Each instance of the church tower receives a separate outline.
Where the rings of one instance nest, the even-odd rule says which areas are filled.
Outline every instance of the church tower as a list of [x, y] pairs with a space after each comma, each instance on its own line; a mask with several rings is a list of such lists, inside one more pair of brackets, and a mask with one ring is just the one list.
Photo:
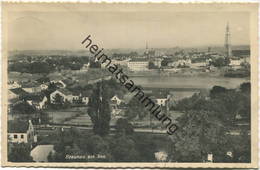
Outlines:
[[144, 54], [145, 56], [149, 58], [149, 52], [148, 43], [146, 41], [146, 48]]
[[225, 57], [230, 58], [232, 56], [231, 43], [231, 36], [230, 32], [229, 23], [227, 23], [225, 37], [225, 46], [224, 44], [225, 48]]

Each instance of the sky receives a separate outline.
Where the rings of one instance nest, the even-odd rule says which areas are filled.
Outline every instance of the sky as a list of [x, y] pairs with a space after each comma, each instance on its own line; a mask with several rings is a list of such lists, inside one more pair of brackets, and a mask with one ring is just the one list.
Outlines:
[[229, 22], [231, 35], [231, 41], [232, 45], [249, 45], [250, 41], [249, 37], [249, 12], [191, 12], [167, 10], [163, 11], [141, 11], [129, 11], [121, 9], [110, 11], [95, 10], [77, 11], [78, 10], [40, 12], [36, 9], [28, 11], [23, 11], [9, 12], [7, 20], [8, 36], [8, 50], [75, 50], [82, 49], [81, 41], [90, 34], [93, 43], [106, 49], [115, 48], [145, 48], [146, 42], [150, 48], [159, 48], [188, 47], [224, 45], [225, 28], [228, 21]]

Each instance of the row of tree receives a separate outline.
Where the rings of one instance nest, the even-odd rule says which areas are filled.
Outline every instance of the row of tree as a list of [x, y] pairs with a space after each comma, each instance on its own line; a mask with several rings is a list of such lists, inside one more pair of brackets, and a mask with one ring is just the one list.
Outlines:
[[[96, 162], [100, 161], [105, 162], [149, 162], [156, 161], [154, 153], [158, 150], [158, 145], [154, 139], [154, 137], [150, 135], [139, 135], [134, 133], [133, 128], [126, 119], [119, 119], [116, 124], [116, 129], [115, 134], [111, 135], [104, 136], [100, 136], [95, 134], [82, 133], [76, 128], [72, 128], [67, 131], [59, 131], [56, 138], [59, 141], [54, 145], [55, 153], [51, 153], [48, 157], [49, 162]], [[85, 155], [87, 159], [66, 159], [66, 155]], [[87, 156], [93, 155], [96, 157], [88, 159]], [[104, 155], [104, 158], [98, 158], [98, 155]]]
[[9, 65], [8, 70], [11, 71], [25, 73], [32, 73], [30, 74], [39, 73], [45, 73], [47, 74], [52, 72], [55, 70], [61, 70], [65, 69], [74, 70], [80, 70], [85, 63], [86, 65], [89, 61], [89, 58], [85, 56], [79, 57], [74, 57], [70, 56], [72, 57], [57, 57], [49, 58], [44, 61], [33, 61], [32, 63], [32, 59], [26, 59], [29, 61], [25, 62], [26, 61], [22, 62], [16, 61], [13, 63]]
[[[214, 158], [214, 162], [250, 162], [250, 136], [248, 134], [250, 127], [250, 83], [242, 83], [239, 89], [227, 89], [223, 87], [216, 86], [211, 89], [209, 98], [200, 94], [196, 94], [179, 102], [175, 108], [176, 109], [185, 113], [177, 119], [180, 128], [175, 132], [173, 139], [173, 146], [172, 144], [173, 151], [171, 156], [173, 161], [184, 162], [201, 162], [207, 160], [207, 154], [213, 154]], [[236, 124], [237, 116], [238, 114], [244, 123], [248, 123], [248, 127], [240, 127]], [[236, 136], [230, 135], [226, 132], [230, 132], [235, 129], [240, 131], [240, 135]], [[226, 152], [232, 152], [233, 156], [228, 156]]]

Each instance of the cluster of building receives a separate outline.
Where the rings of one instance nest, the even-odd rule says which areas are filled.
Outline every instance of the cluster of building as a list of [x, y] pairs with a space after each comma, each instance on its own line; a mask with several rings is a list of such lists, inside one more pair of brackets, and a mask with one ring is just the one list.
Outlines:
[[88, 104], [89, 96], [90, 96], [90, 92], [84, 92], [72, 91], [66, 88], [69, 86], [74, 84], [73, 80], [68, 79], [60, 80], [51, 80], [48, 78], [44, 78], [45, 80], [42, 79], [42, 78], [35, 81], [29, 82], [22, 82], [10, 81], [8, 84], [8, 94], [9, 104], [13, 105], [20, 101], [25, 101], [31, 105], [38, 109], [44, 109], [46, 106], [47, 101], [47, 97], [44, 92], [44, 91], [48, 89], [48, 86], [52, 83], [54, 84], [57, 89], [53, 92], [50, 95], [50, 103], [55, 104], [55, 98], [57, 94], [61, 96], [64, 103], [65, 102], [69, 102], [71, 103], [80, 102], [84, 104]]
[[8, 150], [11, 150], [13, 146], [13, 144], [18, 143], [22, 143], [26, 144], [30, 147], [31, 151], [30, 152], [30, 156], [32, 156], [33, 160], [37, 162], [47, 162], [48, 160], [48, 156], [51, 152], [54, 153], [54, 145], [34, 145], [37, 143], [38, 139], [37, 133], [34, 126], [33, 125], [31, 120], [27, 121], [15, 120], [11, 120], [13, 121], [8, 121], [8, 141], [10, 145], [9, 146]]
[[149, 49], [146, 43], [146, 49], [143, 55], [127, 57], [123, 56], [121, 58], [117, 58], [112, 61], [113, 63], [118, 65], [125, 66], [131, 71], [146, 71], [150, 69], [158, 69], [172, 71], [176, 71], [176, 68], [183, 68], [187, 67], [192, 68], [201, 68], [211, 66], [212, 61], [218, 58], [226, 58], [230, 61], [229, 66], [235, 69], [240, 68], [242, 63], [250, 63], [250, 50], [232, 50], [230, 41], [231, 37], [229, 26], [227, 23], [225, 37], [224, 52], [216, 53], [217, 52], [212, 52], [210, 46], [207, 52], [202, 52], [194, 51], [185, 53], [183, 50], [177, 52], [173, 55], [165, 55], [162, 53], [158, 53], [153, 49]]
[[[87, 106], [91, 92], [87, 91], [82, 92], [72, 91], [66, 88], [73, 83], [72, 80], [65, 79], [63, 80], [51, 80], [48, 78], [44, 77], [34, 81], [23, 82], [11, 81], [8, 82], [8, 113], [12, 112], [11, 109], [17, 105], [25, 102], [37, 110], [42, 110], [47, 108], [49, 104], [55, 104], [55, 98], [57, 94], [60, 95], [61, 99], [65, 102], [74, 103], [80, 103]], [[22, 142], [27, 143], [31, 143], [37, 141], [33, 132], [34, 131], [31, 120], [28, 122], [21, 122], [17, 116], [11, 117], [13, 116], [8, 116], [9, 121], [8, 122], [8, 135], [11, 143], [20, 143]], [[50, 96], [46, 96], [46, 93], [44, 93], [48, 88], [51, 83], [55, 84], [56, 90], [51, 93]]]
[[[229, 28], [227, 25], [226, 33], [225, 54], [220, 54], [212, 52], [209, 49], [208, 52], [201, 52], [177, 53], [173, 55], [156, 54], [156, 50], [146, 48], [144, 54], [139, 56], [132, 56], [112, 59], [112, 63], [125, 67], [134, 72], [143, 71], [147, 71], [153, 69], [158, 69], [168, 71], [177, 71], [181, 68], [191, 68], [195, 69], [200, 68], [205, 68], [211, 65], [213, 58], [226, 57], [230, 60], [229, 66], [233, 68], [240, 68], [242, 63], [249, 63], [250, 50], [231, 50]], [[9, 105], [8, 110], [10, 113], [12, 107], [22, 102], [26, 102], [37, 110], [42, 110], [47, 108], [50, 104], [57, 105], [57, 98], [61, 99], [59, 102], [74, 104], [79, 104], [87, 105], [92, 91], [84, 91], [74, 90], [71, 87], [75, 85], [78, 81], [71, 79], [54, 79], [47, 77], [43, 77], [34, 81], [8, 81], [8, 95]], [[23, 121], [15, 119], [8, 120], [8, 141], [11, 143], [28, 143], [32, 147], [33, 144], [37, 142], [37, 135], [35, 129], [31, 120]], [[158, 105], [160, 105], [166, 112], [169, 110], [169, 106], [173, 97], [170, 92], [166, 91], [145, 90], [144, 92]], [[119, 117], [124, 116], [124, 113], [127, 108], [127, 104], [129, 101], [121, 94], [115, 93], [110, 99], [109, 103], [111, 107], [113, 117]], [[85, 63], [79, 71], [81, 72], [88, 71], [90, 67], [90, 63]], [[51, 84], [55, 85], [55, 90], [51, 92], [47, 97], [45, 92], [48, 90]], [[40, 146], [32, 149], [32, 155], [40, 149], [46, 150], [45, 146]], [[87, 82], [90, 84], [96, 83], [102, 80], [104, 78], [100, 78]], [[213, 154], [208, 154], [208, 161], [212, 162], [213, 158]], [[53, 150], [53, 146], [47, 146], [49, 150]], [[109, 79], [112, 77], [110, 76], [105, 79]]]
[[[169, 103], [170, 103], [172, 98], [171, 94], [167, 91], [153, 90], [144, 90], [145, 94], [147, 94], [154, 103], [160, 106], [166, 111], [170, 110], [169, 109]], [[110, 104], [112, 111], [112, 116], [117, 117], [125, 116], [124, 115], [124, 111], [125, 111], [127, 107], [127, 102], [128, 104], [129, 100], [130, 99], [126, 100], [125, 97], [119, 94], [115, 94], [110, 100]]]
[[[211, 65], [212, 61], [217, 58], [225, 58], [225, 56], [220, 54], [212, 53], [200, 52], [202, 53], [196, 54], [193, 53], [179, 57], [168, 55], [169, 56], [164, 55], [151, 58], [143, 57], [137, 57], [129, 59], [121, 60], [113, 60], [112, 62], [115, 64], [122, 65], [120, 66], [125, 66], [131, 71], [147, 71], [153, 69], [174, 70], [178, 68], [195, 68], [193, 69], [200, 68], [204, 68]], [[233, 68], [237, 68], [241, 67], [241, 64], [245, 62], [249, 64], [249, 52], [247, 49], [247, 56], [243, 57], [239, 57], [233, 56], [229, 58], [230, 64], [229, 62], [229, 66]]]
[[[73, 103], [77, 101], [81, 100], [82, 104], [88, 105], [89, 100], [90, 92], [73, 92], [65, 88], [70, 85], [70, 81], [66, 80], [50, 80], [47, 78], [41, 78], [34, 82], [30, 83], [26, 82], [25, 84], [14, 81], [8, 83], [9, 87], [8, 91], [9, 103], [9, 108], [21, 102], [26, 102], [32, 106], [39, 110], [45, 109], [48, 105], [50, 101], [51, 104], [56, 104], [55, 98], [57, 95], [61, 96], [63, 101]], [[31, 120], [26, 121], [22, 121], [18, 119], [10, 119], [8, 122], [8, 136], [9, 142], [14, 143], [28, 143], [32, 145], [33, 143], [37, 142], [37, 136], [33, 125]], [[124, 116], [124, 112], [127, 107], [127, 103], [130, 101], [125, 99], [124, 95], [115, 93], [111, 98], [109, 102], [111, 107], [113, 117], [120, 117]], [[153, 91], [149, 90], [151, 91], [146, 91], [146, 95], [147, 93], [155, 103], [168, 110], [168, 104], [170, 100], [170, 94], [166, 92]], [[54, 83], [58, 88], [50, 94], [49, 101], [48, 103], [48, 97], [44, 95], [43, 91], [47, 89], [50, 83]]]
[[28, 122], [22, 121], [15, 121], [13, 120], [8, 122], [8, 138], [9, 142], [14, 143], [28, 143], [33, 144], [31, 143], [37, 142], [37, 136], [36, 134], [32, 123], [30, 119]]

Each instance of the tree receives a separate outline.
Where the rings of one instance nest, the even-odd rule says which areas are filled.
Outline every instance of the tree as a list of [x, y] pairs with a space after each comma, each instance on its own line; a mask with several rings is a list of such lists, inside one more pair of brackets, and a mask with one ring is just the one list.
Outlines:
[[127, 105], [128, 105], [127, 109], [125, 113], [125, 117], [126, 116], [128, 120], [131, 120], [137, 117], [138, 115], [138, 119], [142, 120], [147, 114], [149, 114], [147, 110], [146, 110], [144, 105], [135, 97], [133, 97]]
[[116, 162], [135, 162], [139, 160], [139, 154], [136, 149], [135, 147], [135, 143], [132, 139], [128, 138], [124, 135], [118, 138], [113, 141], [112, 142], [110, 147], [112, 150], [112, 154]]
[[101, 68], [101, 64], [98, 62], [92, 61], [91, 59], [90, 63], [89, 68]]
[[174, 106], [174, 109], [177, 110], [182, 111], [186, 111], [194, 108], [198, 101], [199, 102], [201, 100], [205, 101], [205, 99], [200, 96], [200, 94], [195, 93], [195, 94], [188, 98], [185, 98], [177, 102], [176, 106]]
[[[219, 94], [212, 102], [214, 102], [215, 106], [214, 108], [217, 110], [218, 115], [225, 124], [227, 126], [231, 126], [235, 123], [234, 121], [236, 116], [239, 112], [245, 105], [246, 100], [245, 99], [241, 93], [242, 92], [237, 91], [232, 89], [233, 90], [228, 90], [227, 92]], [[222, 109], [221, 110], [215, 107], [217, 106]]]
[[168, 58], [164, 58], [161, 62], [161, 66], [167, 66], [169, 62], [169, 59]]
[[155, 66], [153, 62], [149, 61], [148, 68], [149, 69], [156, 69], [158, 67], [156, 66]]
[[224, 93], [228, 90], [226, 88], [219, 86], [214, 86], [210, 91], [210, 97], [213, 98], [214, 98], [218, 95], [222, 93]]
[[30, 105], [30, 104], [25, 101], [22, 102], [17, 104], [13, 106], [13, 112], [16, 114], [31, 114], [29, 115], [35, 114], [36, 110], [36, 108]]
[[245, 162], [250, 163], [251, 161], [251, 136], [249, 135], [248, 134], [247, 130], [242, 129], [241, 132], [242, 134], [235, 139], [232, 140], [232, 145], [233, 143], [232, 149], [234, 152], [234, 160], [237, 162]]
[[214, 58], [212, 62], [212, 65], [216, 67], [220, 67], [227, 66], [230, 62], [228, 58], [224, 57], [217, 57], [219, 58]]
[[89, 154], [92, 155], [96, 155], [101, 154], [105, 155], [109, 153], [109, 145], [103, 138], [98, 135], [94, 135], [90, 137], [87, 141], [87, 149]]
[[14, 71], [22, 73], [27, 73], [28, 72], [27, 69], [28, 71], [27, 67], [28, 69], [28, 64], [23, 62], [15, 62], [15, 63], [10, 65], [8, 68], [9, 71]]
[[[210, 91], [211, 99], [206, 99], [198, 95], [194, 95], [190, 98], [185, 99], [178, 103], [176, 108], [179, 110], [184, 111], [183, 115], [177, 119], [180, 129], [175, 133], [173, 146], [172, 159], [176, 161], [185, 161], [192, 162], [203, 161], [208, 153], [213, 153], [214, 157], [214, 162], [232, 162], [236, 161], [241, 162], [249, 162], [250, 158], [250, 138], [247, 131], [243, 139], [239, 137], [234, 140], [225, 133], [234, 128], [236, 123], [236, 115], [238, 114], [242, 116], [243, 120], [250, 123], [250, 93], [248, 93], [250, 86], [245, 84], [240, 86], [240, 91], [236, 89], [226, 89], [222, 87], [216, 86]], [[227, 151], [231, 151], [236, 155], [232, 158], [226, 155]]]
[[80, 69], [83, 65], [83, 63], [73, 63], [69, 65], [70, 69], [73, 70], [80, 70]]
[[176, 107], [174, 108], [181, 111], [191, 111], [189, 110], [198, 111], [202, 111], [200, 110], [206, 111], [215, 112], [217, 117], [226, 125], [229, 126], [233, 124], [236, 116], [238, 113], [243, 112], [247, 114], [245, 115], [250, 115], [248, 111], [245, 112], [245, 110], [250, 110], [250, 99], [249, 101], [248, 95], [244, 95], [240, 92], [233, 89], [226, 89], [222, 87], [218, 86], [214, 86], [210, 91], [210, 98], [209, 100], [202, 96], [198, 94], [199, 95], [196, 94], [189, 98], [184, 99], [178, 102]]
[[27, 56], [27, 60], [30, 64], [32, 60], [32, 57], [31, 56]]
[[[158, 152], [157, 144], [155, 140], [154, 136], [145, 134], [138, 134], [138, 133], [134, 135], [134, 142], [135, 140], [137, 150], [142, 152], [139, 152], [140, 157], [139, 161], [146, 162], [154, 162], [155, 160], [155, 155], [154, 155], [157, 150]], [[160, 135], [160, 140], [162, 139]], [[163, 139], [162, 141], [164, 141]]]
[[131, 123], [129, 123], [127, 119], [126, 119], [121, 118], [117, 120], [115, 128], [117, 132], [117, 133], [122, 134], [128, 135], [132, 135], [134, 131], [133, 127]]
[[32, 62], [34, 63], [30, 63], [28, 66], [28, 73], [49, 73], [54, 69], [47, 64], [48, 63], [42, 62]]
[[[78, 146], [79, 140], [82, 137], [80, 131], [75, 127], [71, 127], [69, 130], [65, 131], [64, 131], [61, 129], [60, 129], [56, 131], [58, 133], [54, 136], [56, 136], [57, 141], [54, 146], [54, 148], [55, 152], [48, 155], [48, 161], [53, 162], [61, 162], [72, 161], [72, 160], [66, 159], [66, 155], [68, 154], [73, 155], [80, 155], [84, 154], [82, 149]], [[74, 162], [75, 161], [84, 161], [81, 159], [73, 159]]]
[[57, 93], [54, 97], [54, 100], [53, 100], [56, 105], [58, 105], [62, 106], [64, 103], [64, 99], [62, 95], [61, 97], [61, 95]]
[[249, 82], [244, 82], [246, 83], [242, 83], [240, 86], [240, 90], [244, 93], [249, 93], [250, 95], [251, 87], [251, 83]]
[[103, 136], [107, 135], [109, 133], [110, 125], [111, 113], [109, 103], [108, 104], [109, 99], [105, 91], [106, 90], [103, 85], [103, 82], [99, 83], [97, 83], [97, 88], [93, 90], [93, 92], [90, 98], [88, 105], [89, 106], [88, 110], [88, 114], [90, 117], [93, 124], [93, 129], [94, 133], [98, 135]]
[[48, 87], [44, 92], [44, 93], [46, 96], [48, 100], [49, 102], [50, 100], [50, 94], [57, 90], [57, 86], [55, 85], [56, 84], [51, 82], [48, 86]]
[[241, 66], [246, 70], [250, 71], [250, 64], [247, 62], [243, 62], [239, 65]]
[[[50, 153], [48, 156], [48, 161], [51, 162], [63, 162], [67, 161], [65, 159], [65, 150], [66, 146], [68, 140], [71, 140], [71, 137], [65, 136], [65, 131], [61, 130], [63, 129], [58, 129], [57, 132], [57, 141], [54, 146], [55, 153], [54, 151], [54, 153]], [[69, 134], [71, 133], [66, 133]], [[65, 141], [66, 139], [67, 141]]]
[[30, 155], [30, 146], [27, 144], [23, 143], [17, 144], [19, 143], [15, 143], [11, 145], [9, 145], [10, 149], [10, 152], [8, 154], [8, 161], [15, 162], [34, 162], [32, 157]]
[[175, 133], [173, 146], [175, 151], [171, 155], [173, 160], [183, 162], [202, 162], [206, 157], [208, 153], [213, 153], [218, 152], [223, 149], [223, 150], [228, 149], [224, 147], [227, 142], [225, 137], [224, 128], [220, 120], [216, 117], [214, 112], [204, 111], [189, 111], [178, 119], [180, 129]]

